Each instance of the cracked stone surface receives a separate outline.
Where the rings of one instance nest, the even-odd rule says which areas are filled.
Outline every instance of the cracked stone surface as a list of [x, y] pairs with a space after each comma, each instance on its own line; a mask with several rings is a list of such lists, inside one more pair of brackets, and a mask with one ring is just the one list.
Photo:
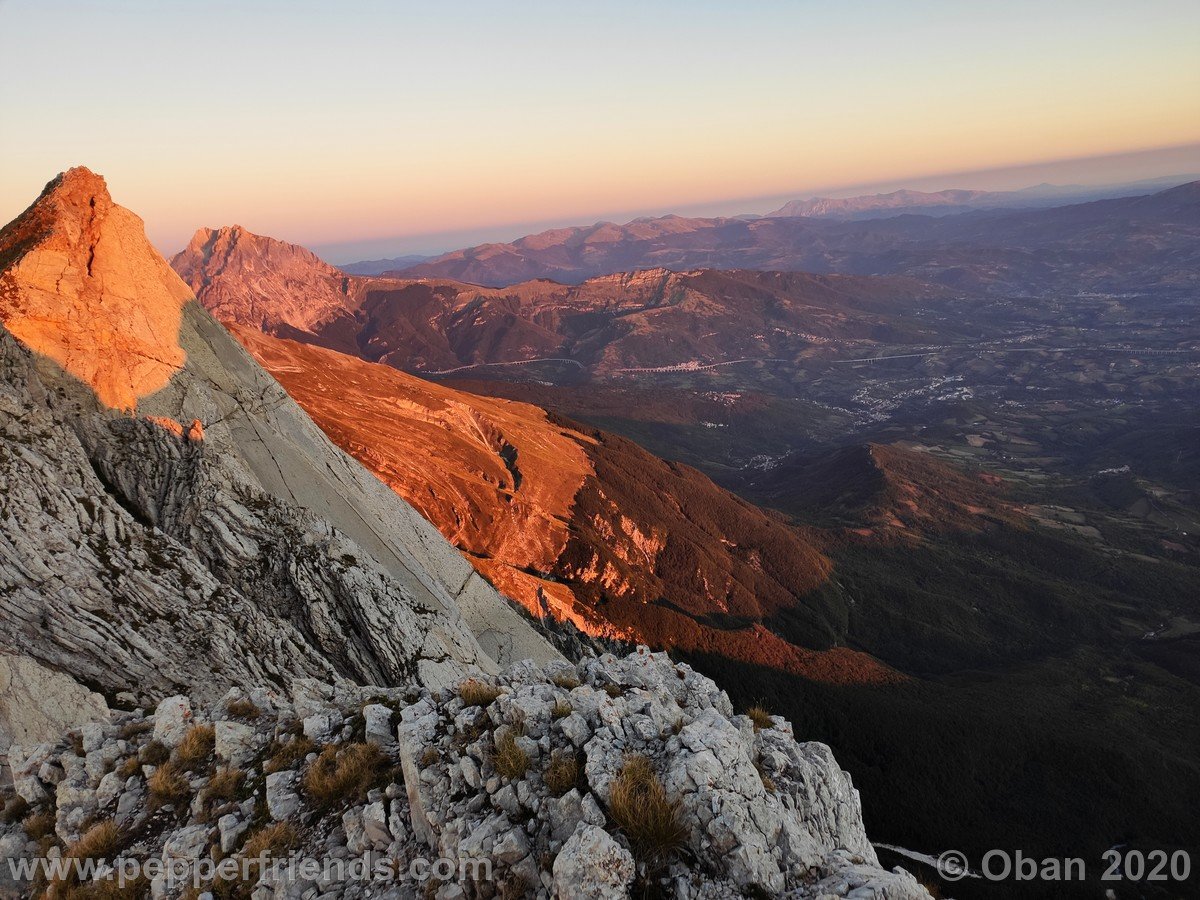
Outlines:
[[[299, 856], [367, 864], [385, 857], [407, 867], [415, 858], [490, 862], [490, 868], [459, 864], [449, 877], [433, 884], [322, 880], [319, 871], [265, 874], [244, 895], [288, 900], [374, 897], [567, 900], [653, 896], [706, 900], [767, 896], [799, 900], [928, 900], [929, 894], [904, 869], [883, 870], [865, 837], [857, 794], [826, 746], [795, 741], [790, 724], [778, 716], [757, 731], [712, 681], [662, 655], [642, 649], [623, 657], [607, 655], [578, 663], [518, 664], [490, 679], [496, 699], [469, 706], [459, 688], [371, 687], [298, 680], [287, 690], [232, 691], [211, 707], [171, 697], [150, 714], [119, 712], [64, 739], [14, 750], [19, 789], [36, 811], [52, 813], [59, 838], [73, 841], [87, 822], [117, 818], [138, 836], [125, 853], [136, 858], [200, 859], [215, 848], [236, 857], [259, 830], [275, 822], [294, 827]], [[125, 777], [87, 765], [90, 759], [135, 760], [160, 728], [173, 728], [186, 705], [192, 725], [237, 726], [257, 749], [242, 762], [244, 791], [205, 800], [207, 787], [226, 762], [216, 754], [194, 767], [190, 801], [178, 817], [158, 815], [148, 805], [145, 771]], [[677, 807], [687, 837], [656, 864], [649, 862], [613, 812], [609, 787], [629, 753], [646, 757]], [[364, 750], [364, 740], [377, 744], [374, 778], [330, 800], [308, 793], [318, 751], [334, 759]], [[16, 858], [43, 852], [18, 823], [0, 824], [0, 847]], [[497, 771], [495, 749], [504, 734], [513, 734], [530, 759], [525, 771]], [[320, 717], [323, 745], [277, 758], [274, 750], [298, 741], [296, 723]], [[566, 785], [547, 777], [549, 760], [579, 752], [575, 783]], [[163, 884], [154, 896], [176, 899], [183, 891]], [[386, 719], [398, 726], [386, 736], [378, 725]], [[374, 728], [361, 712], [374, 706]]]

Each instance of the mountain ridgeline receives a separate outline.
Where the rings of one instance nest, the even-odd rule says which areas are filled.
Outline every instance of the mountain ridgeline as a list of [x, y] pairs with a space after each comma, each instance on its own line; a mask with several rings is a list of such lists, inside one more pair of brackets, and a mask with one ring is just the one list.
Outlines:
[[[542, 279], [488, 289], [443, 277], [341, 276], [321, 267], [291, 273], [300, 251], [241, 231], [250, 270], [218, 260], [206, 231], [175, 262], [204, 304], [224, 309], [239, 339], [336, 442], [429, 518], [478, 571], [535, 617], [571, 623], [587, 633], [664, 646], [714, 675], [746, 705], [765, 699], [831, 742], [867, 786], [866, 811], [884, 840], [910, 847], [962, 846], [975, 854], [1006, 840], [1060, 855], [1123, 841], [1149, 848], [1195, 833], [1188, 806], [1200, 795], [1200, 771], [1189, 747], [1200, 734], [1192, 629], [1200, 619], [1194, 489], [1186, 474], [1188, 401], [1195, 389], [1184, 286], [1193, 275], [1153, 254], [1187, 259], [1193, 186], [1148, 197], [1031, 211], [955, 215], [953, 255], [986, 276], [968, 288], [947, 270], [920, 265], [882, 276], [701, 269], [601, 273], [572, 285]], [[1045, 249], [1084, 231], [1095, 238], [1088, 279], [1106, 266], [1105, 241], [1142, 233], [1134, 255], [1155, 273], [1138, 294], [1057, 296], [1065, 272], [1085, 263], [1082, 249]], [[602, 269], [636, 246], [712, 238], [711, 228], [677, 220], [636, 224], [636, 241], [602, 229], [582, 254]], [[1080, 802], [1110, 777], [1157, 798], [1153, 805]], [[982, 239], [1043, 269], [1015, 289]], [[527, 240], [525, 250], [575, 265], [559, 251], [584, 229]], [[296, 317], [310, 276], [322, 279], [320, 316]], [[911, 225], [901, 219], [860, 229], [855, 247], [885, 247], [871, 236]], [[779, 226], [738, 221], [728, 228], [809, 229], [810, 219]], [[1154, 421], [1158, 454], [1133, 437]], [[1049, 802], [1056, 821], [1031, 820], [1027, 811]], [[287, 277], [266, 279], [263, 262], [276, 258]], [[1160, 778], [1179, 786], [1171, 799], [1154, 794]], [[1122, 285], [1141, 263], [1121, 261]], [[992, 810], [988, 826], [973, 824], [981, 806]], [[988, 896], [986, 885], [953, 890]]]

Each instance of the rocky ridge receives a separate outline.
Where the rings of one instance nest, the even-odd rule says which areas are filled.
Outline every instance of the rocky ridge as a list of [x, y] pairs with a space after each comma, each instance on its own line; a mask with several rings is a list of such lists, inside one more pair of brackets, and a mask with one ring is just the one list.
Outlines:
[[[625, 898], [633, 891], [661, 890], [681, 899], [762, 896], [896, 900], [929, 896], [910, 874], [881, 869], [863, 830], [858, 795], [824, 744], [796, 743], [789, 724], [779, 717], [735, 715], [727, 695], [689, 668], [641, 648], [624, 658], [607, 655], [578, 663], [518, 664], [496, 678], [432, 690], [415, 685], [386, 688], [296, 680], [287, 689], [235, 690], [204, 707], [183, 696], [167, 697], [153, 709], [117, 713], [83, 725], [60, 740], [13, 748], [16, 797], [8, 802], [0, 835], [4, 855], [16, 860], [39, 857], [106, 860], [80, 885], [71, 877], [54, 888], [71, 896], [91, 896], [125, 860], [181, 862], [183, 879], [173, 882], [162, 874], [139, 887], [155, 896], [277, 897]], [[294, 854], [321, 862], [313, 873], [262, 866], [228, 881], [212, 873], [189, 893], [187, 865], [256, 856], [264, 848], [275, 858]], [[325, 863], [360, 860], [371, 873], [382, 859], [401, 877], [386, 884], [325, 875]], [[642, 820], [657, 809], [673, 828], [651, 833], [627, 816], [630, 772], [642, 773], [636, 808]], [[407, 880], [414, 860], [438, 858], [457, 863], [438, 880]], [[4, 885], [28, 893], [28, 883]]]
[[492, 672], [503, 661], [558, 658], [558, 654], [423, 518], [325, 437], [284, 392], [193, 299], [186, 287], [146, 242], [140, 219], [112, 203], [102, 178], [78, 168], [55, 179], [28, 211], [0, 232], [0, 482], [0, 678], [11, 689], [0, 706], [0, 761], [8, 741], [61, 730], [79, 715], [124, 696], [140, 703], [182, 690], [210, 702], [232, 684], [285, 684], [297, 676], [365, 683], [448, 683], [469, 671]]

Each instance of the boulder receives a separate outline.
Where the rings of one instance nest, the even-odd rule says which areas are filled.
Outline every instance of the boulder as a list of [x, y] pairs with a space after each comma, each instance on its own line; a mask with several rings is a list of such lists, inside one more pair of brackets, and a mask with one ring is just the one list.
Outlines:
[[184, 696], [176, 695], [165, 698], [158, 703], [154, 715], [154, 738], [170, 748], [177, 747], [192, 724], [193, 714], [189, 699]]
[[626, 900], [636, 870], [631, 853], [615, 841], [603, 828], [582, 822], [559, 852], [553, 863], [553, 896], [558, 900], [575, 900], [584, 896], [591, 900]]

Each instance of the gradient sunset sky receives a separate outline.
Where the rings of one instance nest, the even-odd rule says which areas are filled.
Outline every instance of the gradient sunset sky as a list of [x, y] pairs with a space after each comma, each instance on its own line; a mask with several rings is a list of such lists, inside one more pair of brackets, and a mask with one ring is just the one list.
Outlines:
[[145, 218], [151, 237], [164, 252], [179, 249], [197, 227], [231, 224], [322, 249], [332, 261], [456, 246], [455, 235], [557, 223], [725, 206], [727, 211], [766, 212], [771, 204], [751, 200], [809, 195], [860, 186], [1017, 187], [1099, 171], [1035, 166], [985, 186], [960, 173], [1166, 147], [1175, 151], [1122, 157], [1104, 177], [1142, 178], [1200, 169], [1200, 3], [1190, 0], [1015, 2], [777, 2], [433, 3], [231, 0], [0, 0], [0, 222], [19, 214], [54, 173], [81, 163], [105, 175], [116, 199]]

